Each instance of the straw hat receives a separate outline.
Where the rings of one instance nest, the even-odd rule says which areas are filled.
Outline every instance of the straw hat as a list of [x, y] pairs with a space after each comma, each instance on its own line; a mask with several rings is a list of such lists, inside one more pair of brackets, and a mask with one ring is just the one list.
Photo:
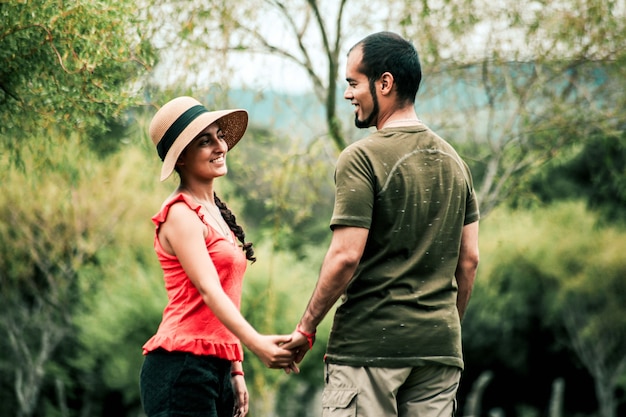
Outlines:
[[158, 110], [151, 122], [149, 129], [150, 136], [157, 149], [159, 155], [163, 162], [160, 178], [162, 182], [170, 176], [180, 155], [187, 145], [211, 124], [217, 121], [220, 128], [224, 133], [225, 139], [229, 150], [235, 146], [246, 131], [248, 120], [248, 114], [245, 110], [239, 109], [222, 110], [209, 112], [201, 103], [192, 97], [182, 96], [169, 101]]

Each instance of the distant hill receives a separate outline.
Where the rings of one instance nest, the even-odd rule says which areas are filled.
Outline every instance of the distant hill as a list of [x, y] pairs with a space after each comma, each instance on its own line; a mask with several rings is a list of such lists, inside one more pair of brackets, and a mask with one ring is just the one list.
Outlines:
[[324, 118], [324, 108], [312, 93], [308, 94], [293, 94], [277, 93], [270, 91], [258, 92], [246, 90], [232, 90], [230, 93], [231, 105], [248, 110], [250, 117], [250, 124], [292, 134], [296, 134], [302, 137], [313, 137], [322, 134], [327, 130]]
[[[499, 68], [491, 68], [491, 78], [486, 89], [481, 66], [471, 66], [425, 75], [416, 99], [416, 109], [418, 116], [430, 127], [448, 139], [454, 141], [463, 141], [469, 138], [478, 139], [489, 136], [505, 135], [509, 132], [493, 133], [501, 129], [514, 129], [518, 126], [505, 123], [516, 116], [516, 102], [518, 98], [511, 91], [504, 80], [511, 79], [519, 90], [527, 88], [526, 84], [535, 70], [535, 64], [526, 62], [511, 62]], [[326, 134], [327, 130], [323, 106], [312, 93], [289, 94], [270, 91], [230, 90], [231, 105], [249, 110], [250, 124], [307, 140], [313, 139]], [[615, 70], [605, 63], [590, 62], [585, 65], [575, 67], [581, 82], [589, 87], [590, 91], [600, 91], [610, 78], [606, 74]], [[340, 84], [337, 103], [337, 114], [343, 127], [354, 140], [367, 134], [369, 130], [358, 130], [353, 123], [353, 107], [343, 98], [344, 86]], [[540, 89], [531, 97], [527, 105], [536, 110], [542, 106], [550, 105], [551, 95], [559, 96], [566, 85], [567, 74], [554, 73], [553, 82], [547, 92], [542, 93]], [[488, 91], [495, 100], [492, 110], [488, 106]], [[594, 96], [594, 103], [606, 102], [608, 97]], [[549, 72], [556, 69], [546, 65], [545, 71]], [[616, 91], [619, 91], [621, 80], [617, 80]], [[604, 95], [612, 92], [605, 85]], [[575, 103], [576, 97], [569, 99]], [[562, 68], [556, 65], [557, 72]], [[491, 123], [486, 122], [492, 116]]]
[[[324, 112], [324, 107], [317, 99], [313, 93], [288, 94], [271, 91], [257, 91], [237, 89], [232, 89], [229, 94], [232, 106], [247, 109], [250, 115], [250, 124], [259, 127], [265, 128], [306, 139], [311, 139], [325, 134], [327, 130]], [[458, 112], [470, 106], [475, 106], [478, 99], [476, 93], [466, 80], [447, 77], [446, 81], [433, 78], [423, 81], [417, 96], [416, 107], [419, 116], [433, 128], [440, 128], [438, 121], [443, 113]], [[357, 129], [354, 125], [354, 109], [347, 100], [343, 99], [343, 88], [338, 91], [337, 112], [344, 129], [348, 129], [354, 140], [367, 134], [368, 130]]]

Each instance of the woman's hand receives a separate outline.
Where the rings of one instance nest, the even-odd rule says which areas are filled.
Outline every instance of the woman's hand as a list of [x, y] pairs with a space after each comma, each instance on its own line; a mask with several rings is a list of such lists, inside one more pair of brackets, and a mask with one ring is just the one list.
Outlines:
[[233, 375], [231, 379], [234, 395], [234, 402], [233, 417], [243, 417], [247, 415], [249, 408], [249, 397], [247, 388], [244, 377], [243, 375]]
[[295, 356], [294, 352], [282, 346], [290, 341], [291, 341], [291, 335], [259, 335], [255, 339], [253, 343], [248, 344], [247, 347], [269, 368], [277, 369], [292, 368], [294, 362]]

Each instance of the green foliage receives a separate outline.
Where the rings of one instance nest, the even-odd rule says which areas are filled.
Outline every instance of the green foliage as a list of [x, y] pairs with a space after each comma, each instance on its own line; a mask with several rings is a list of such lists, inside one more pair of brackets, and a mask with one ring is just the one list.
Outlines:
[[548, 203], [555, 201], [580, 198], [586, 200], [590, 208], [596, 211], [604, 217], [604, 222], [611, 223], [618, 222], [626, 225], [626, 130], [609, 134], [597, 132], [576, 148], [579, 150], [571, 157], [552, 160], [545, 169], [535, 175], [530, 184], [530, 188], [541, 201]]
[[101, 253], [101, 263], [109, 267], [84, 272], [97, 275], [103, 282], [97, 293], [84, 298], [91, 299], [84, 312], [76, 318], [79, 348], [70, 362], [73, 368], [79, 372], [83, 379], [92, 382], [83, 387], [92, 399], [98, 399], [97, 405], [105, 401], [104, 393], [117, 392], [121, 394], [124, 406], [130, 409], [140, 410], [138, 377], [143, 360], [141, 347], [155, 332], [167, 300], [160, 277], [161, 271], [155, 259], [150, 245], [143, 245], [144, 253], [140, 253], [140, 242], [131, 242], [134, 244], [122, 253], [119, 246], [109, 248]]
[[[312, 292], [325, 248], [317, 246], [309, 246], [307, 259], [297, 259], [293, 253], [273, 249], [268, 244], [259, 248], [256, 263], [247, 268], [241, 312], [259, 332], [269, 334], [290, 334], [294, 329], [302, 314]], [[244, 363], [254, 415], [269, 415], [274, 409], [296, 409], [306, 406], [313, 398], [309, 396], [298, 397], [296, 393], [301, 391], [310, 392], [318, 391], [323, 384], [322, 361], [331, 321], [329, 317], [318, 329], [317, 338], [313, 351], [309, 352], [301, 364], [301, 373], [288, 375], [281, 370], [269, 370], [251, 353], [247, 352]], [[276, 396], [276, 392], [280, 392], [280, 402]], [[291, 413], [279, 415], [296, 415]]]
[[[149, 193], [142, 199], [137, 199], [136, 188], [142, 186], [141, 175], [136, 176], [138, 168], [156, 184], [157, 166], [153, 170], [142, 168], [143, 153], [136, 150], [107, 159], [93, 154], [77, 135], [63, 136], [54, 131], [41, 133], [36, 141], [22, 151], [22, 168], [8, 163], [9, 154], [3, 154], [5, 170], [0, 175], [4, 185], [0, 200], [0, 317], [0, 328], [7, 337], [2, 338], [2, 348], [5, 353], [0, 360], [0, 366], [8, 372], [2, 374], [16, 377], [1, 382], [20, 400], [12, 407], [26, 417], [45, 406], [47, 396], [58, 399], [51, 404], [67, 401], [77, 387], [71, 369], [66, 367], [71, 357], [77, 353], [75, 320], [99, 286], [107, 281], [109, 264], [124, 259], [115, 252], [126, 247], [140, 247], [136, 239], [142, 237], [150, 245], [150, 234], [143, 235], [124, 223], [126, 218], [150, 208], [142, 205], [153, 198]], [[150, 227], [149, 216], [142, 213], [143, 222], [137, 222], [137, 227]], [[107, 257], [107, 247], [117, 254]]]
[[[514, 210], [498, 209], [482, 224], [481, 239], [481, 264], [469, 311], [464, 321], [464, 343], [472, 358], [475, 351], [481, 352], [481, 366], [503, 369], [546, 381], [572, 372], [558, 363], [568, 356], [574, 358], [574, 365], [583, 365], [596, 382], [596, 388], [604, 386], [609, 393], [623, 383], [626, 367], [626, 306], [622, 303], [626, 293], [623, 276], [626, 271], [626, 261], [623, 255], [626, 245], [626, 236], [623, 230], [599, 226], [597, 216], [586, 210], [582, 202], [569, 202], [538, 209]], [[554, 358], [550, 371], [537, 369], [537, 355]], [[572, 374], [565, 382], [575, 392], [578, 382]], [[599, 390], [595, 394], [601, 399]], [[533, 396], [529, 390], [527, 397]]]
[[19, 158], [20, 145], [30, 142], [16, 142], [15, 138], [27, 138], [39, 129], [55, 128], [65, 132], [83, 131], [96, 136], [106, 130], [110, 121], [123, 118], [126, 109], [138, 101], [133, 83], [153, 65], [154, 53], [148, 41], [142, 37], [141, 22], [135, 18], [138, 14], [137, 3], [132, 1], [81, 1], [61, 2], [50, 0], [32, 2], [12, 1], [0, 3], [0, 132], [0, 145], [12, 149]]
[[274, 249], [293, 251], [298, 257], [305, 257], [309, 246], [327, 242], [330, 236], [329, 225], [334, 198], [332, 176], [333, 164], [328, 157], [328, 149], [320, 142], [306, 143], [293, 137], [278, 137], [264, 130], [252, 127], [248, 130], [246, 142], [243, 146], [234, 148], [228, 159], [229, 167], [228, 181], [232, 186], [232, 193], [244, 203], [242, 214], [252, 228], [262, 233], [261, 238], [265, 241], [271, 241]]
[[122, 153], [117, 153], [112, 161], [103, 161], [102, 165], [107, 171], [107, 190], [124, 208], [110, 230], [113, 239], [98, 251], [98, 264], [81, 268], [81, 276], [98, 280], [99, 284], [95, 291], [82, 293], [82, 312], [75, 317], [77, 351], [66, 361], [84, 383], [85, 397], [89, 402], [82, 407], [101, 408], [109, 401], [106, 396], [115, 393], [120, 397], [118, 408], [128, 410], [128, 414], [135, 414], [141, 410], [138, 387], [139, 370], [143, 362], [141, 347], [155, 332], [167, 300], [162, 279], [162, 273], [153, 251], [154, 227], [150, 219], [157, 210], [168, 191], [165, 185], [158, 182], [159, 166], [151, 144], [144, 131], [138, 144], [124, 147]]

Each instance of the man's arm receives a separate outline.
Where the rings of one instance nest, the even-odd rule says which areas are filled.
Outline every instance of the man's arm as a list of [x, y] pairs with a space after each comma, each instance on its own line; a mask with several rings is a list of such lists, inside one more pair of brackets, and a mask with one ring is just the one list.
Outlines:
[[354, 274], [364, 250], [369, 230], [356, 227], [336, 227], [333, 232], [331, 243], [323, 262], [316, 287], [300, 322], [300, 328], [305, 331], [313, 333], [319, 324], [346, 289]]
[[457, 302], [457, 307], [459, 315], [462, 320], [469, 302], [475, 280], [479, 259], [479, 249], [478, 240], [479, 222], [477, 221], [472, 223], [468, 224], [463, 227], [461, 241], [459, 257], [455, 274], [458, 287]]
[[339, 226], [334, 229], [330, 245], [323, 262], [317, 283], [303, 315], [297, 327], [292, 336], [292, 341], [282, 346], [289, 349], [296, 349], [300, 352], [297, 362], [301, 360], [309, 346], [307, 339], [303, 334], [315, 334], [316, 328], [336, 302], [345, 291], [354, 274], [363, 253], [369, 232], [366, 228]]

